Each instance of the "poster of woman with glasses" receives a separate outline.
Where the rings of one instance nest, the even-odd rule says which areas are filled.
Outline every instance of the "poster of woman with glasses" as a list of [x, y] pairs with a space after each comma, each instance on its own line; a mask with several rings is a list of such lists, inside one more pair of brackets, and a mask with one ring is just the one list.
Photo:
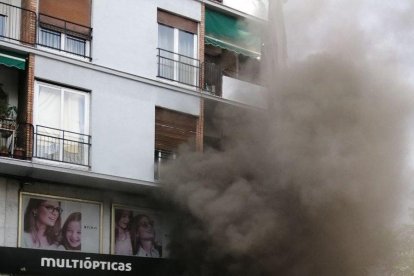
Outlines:
[[141, 209], [118, 206], [114, 205], [112, 209], [112, 254], [157, 258], [163, 258], [167, 257], [166, 246], [168, 242], [168, 237], [167, 228], [162, 219], [160, 214], [154, 211], [146, 209]]
[[102, 213], [101, 203], [88, 201], [28, 193], [21, 193], [19, 246], [26, 248], [56, 250], [65, 250], [94, 253], [100, 253], [101, 241], [101, 219]]

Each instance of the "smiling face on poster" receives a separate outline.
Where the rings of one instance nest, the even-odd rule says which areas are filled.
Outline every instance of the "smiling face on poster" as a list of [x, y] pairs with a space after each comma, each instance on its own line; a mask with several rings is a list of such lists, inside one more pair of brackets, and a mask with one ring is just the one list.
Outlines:
[[143, 257], [162, 258], [166, 258], [168, 254], [167, 253], [166, 246], [168, 242], [168, 235], [167, 226], [163, 220], [161, 214], [152, 210], [126, 207], [124, 206], [113, 206], [112, 211], [112, 254]]
[[36, 194], [26, 193], [21, 193], [19, 245], [24, 248], [58, 250], [66, 250], [93, 253], [100, 253], [101, 245], [101, 203], [95, 202]]

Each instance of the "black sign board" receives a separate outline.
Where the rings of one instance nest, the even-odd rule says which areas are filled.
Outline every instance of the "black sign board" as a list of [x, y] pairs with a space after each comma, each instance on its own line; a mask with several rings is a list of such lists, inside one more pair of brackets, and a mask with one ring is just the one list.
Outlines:
[[26, 275], [78, 275], [76, 276], [86, 275], [166, 275], [170, 276], [179, 274], [176, 266], [173, 261], [167, 259], [157, 258], [147, 258], [101, 254], [93, 254], [73, 252], [18, 248], [6, 247], [0, 247], [0, 273], [8, 273]]

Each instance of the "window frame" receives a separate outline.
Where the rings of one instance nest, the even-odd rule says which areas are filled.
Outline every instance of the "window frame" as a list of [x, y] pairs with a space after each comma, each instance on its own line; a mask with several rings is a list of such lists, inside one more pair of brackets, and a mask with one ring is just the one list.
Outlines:
[[[91, 49], [90, 48], [90, 40], [89, 40], [79, 37], [62, 32], [39, 26], [38, 36], [39, 46], [44, 47], [48, 49], [55, 50], [66, 53], [67, 55], [90, 59], [91, 59], [90, 54]], [[59, 34], [60, 36], [60, 43], [59, 47], [55, 47], [49, 46], [43, 43], [42, 40], [42, 35], [41, 37], [42, 32], [46, 32]], [[81, 41], [85, 43], [84, 44], [83, 47], [84, 51], [83, 55], [72, 51], [68, 51], [67, 40], [69, 38], [70, 38], [77, 41]]]

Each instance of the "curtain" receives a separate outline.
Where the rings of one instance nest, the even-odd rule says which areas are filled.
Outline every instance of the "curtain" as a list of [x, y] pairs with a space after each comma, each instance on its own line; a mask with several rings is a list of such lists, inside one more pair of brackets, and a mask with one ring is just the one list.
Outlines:
[[42, 45], [56, 49], [60, 49], [61, 47], [61, 34], [58, 32], [56, 32], [44, 29], [41, 29], [40, 36], [40, 44]]
[[173, 55], [174, 49], [174, 28], [159, 24], [158, 38], [159, 58], [159, 76], [169, 79], [174, 80], [174, 53]]
[[85, 40], [78, 39], [67, 35], [66, 37], [66, 41], [65, 50], [71, 53], [77, 54], [78, 55], [85, 56], [85, 47], [86, 43]]
[[178, 50], [180, 55], [179, 62], [179, 69], [178, 76], [180, 82], [192, 85], [194, 84], [195, 73], [197, 69], [197, 64], [195, 64], [194, 55], [194, 34], [179, 30], [178, 45]]
[[0, 36], [4, 36], [5, 34], [5, 16], [0, 15]]
[[54, 128], [61, 129], [61, 92], [59, 89], [49, 88], [51, 87], [39, 86], [38, 109], [38, 120], [37, 118], [38, 125]]
[[43, 86], [39, 86], [38, 107], [38, 114], [36, 130], [37, 136], [36, 142], [37, 148], [37, 156], [55, 160], [59, 160], [60, 144], [60, 133], [59, 129], [61, 128], [61, 90]]
[[[85, 157], [85, 151], [83, 142], [87, 142], [82, 134], [85, 133], [85, 96], [80, 94], [67, 91], [64, 91], [63, 125], [64, 130], [71, 132], [65, 132], [64, 147], [64, 161], [73, 163], [78, 164], [83, 164]], [[77, 133], [70, 133], [75, 132]]]

